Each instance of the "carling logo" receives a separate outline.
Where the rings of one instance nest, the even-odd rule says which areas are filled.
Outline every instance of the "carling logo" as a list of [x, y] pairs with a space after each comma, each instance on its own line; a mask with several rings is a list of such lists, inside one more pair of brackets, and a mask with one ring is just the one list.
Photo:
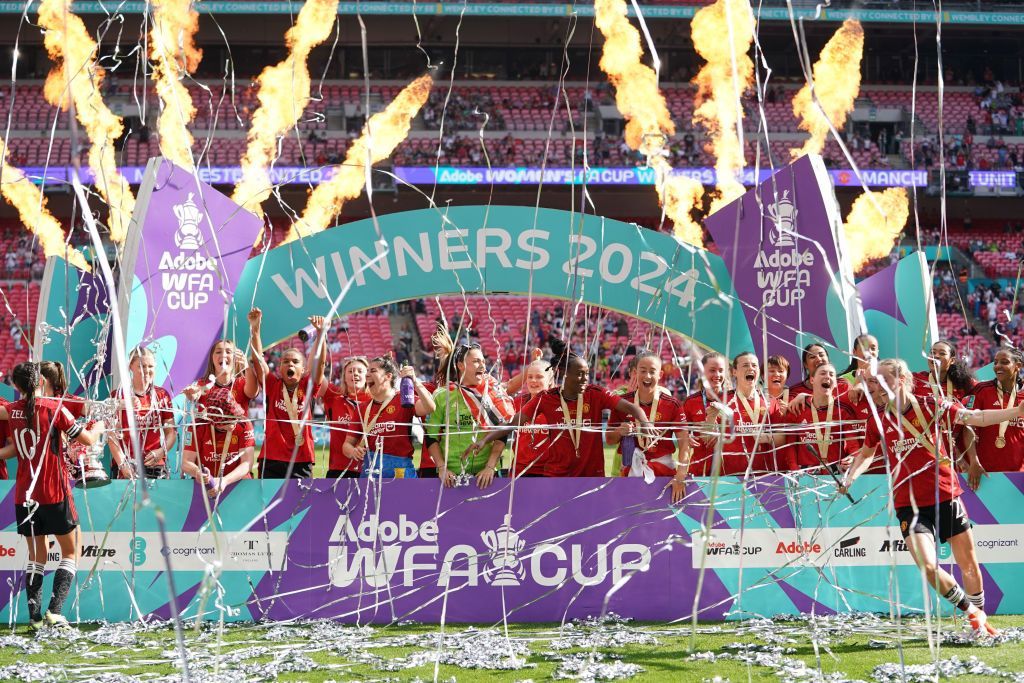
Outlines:
[[341, 514], [329, 539], [328, 568], [330, 582], [336, 587], [346, 587], [360, 581], [373, 590], [398, 585], [411, 586], [431, 582], [442, 588], [458, 584], [515, 587], [531, 584], [546, 587], [555, 587], [571, 582], [581, 586], [599, 585], [608, 581], [617, 582], [628, 572], [646, 570], [651, 560], [650, 550], [644, 545], [633, 543], [584, 545], [580, 543], [542, 543], [527, 549], [527, 543], [506, 516], [502, 525], [480, 532], [480, 545], [442, 541], [436, 521], [418, 522], [401, 513], [397, 520], [383, 520], [374, 513], [361, 522]]
[[173, 206], [173, 210], [178, 222], [178, 227], [174, 236], [176, 246], [183, 250], [198, 250], [203, 244], [203, 236], [199, 229], [199, 222], [204, 217], [193, 200], [193, 193], [189, 193], [184, 203]]

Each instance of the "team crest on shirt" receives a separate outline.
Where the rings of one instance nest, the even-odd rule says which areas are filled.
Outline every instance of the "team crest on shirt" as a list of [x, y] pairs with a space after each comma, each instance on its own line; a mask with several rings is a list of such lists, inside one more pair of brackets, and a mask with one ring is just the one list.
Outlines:
[[908, 524], [906, 521], [902, 521], [900, 526], [901, 530], [901, 531], [906, 532], [908, 528]]
[[589, 404], [584, 404], [583, 408], [583, 412], [587, 414], [590, 410], [590, 408]]
[[396, 409], [393, 405], [389, 406], [388, 406], [385, 412], [390, 415], [391, 414], [395, 413]]
[[660, 420], [661, 418], [661, 417], [660, 413], [655, 413], [653, 420], [656, 422]]

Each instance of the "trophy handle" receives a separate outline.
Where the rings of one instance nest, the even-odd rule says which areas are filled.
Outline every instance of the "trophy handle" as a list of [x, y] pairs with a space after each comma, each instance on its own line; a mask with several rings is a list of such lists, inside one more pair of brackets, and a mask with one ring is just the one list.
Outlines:
[[493, 552], [495, 552], [497, 547], [497, 539], [494, 530], [488, 530], [481, 533], [481, 538], [485, 545]]

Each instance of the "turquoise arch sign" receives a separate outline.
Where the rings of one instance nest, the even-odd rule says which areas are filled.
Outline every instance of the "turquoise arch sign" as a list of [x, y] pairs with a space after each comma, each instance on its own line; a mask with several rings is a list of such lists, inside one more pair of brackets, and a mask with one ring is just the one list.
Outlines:
[[249, 340], [245, 313], [254, 305], [264, 310], [263, 335], [267, 344], [291, 337], [313, 315], [326, 315], [337, 300], [336, 314], [345, 314], [404, 300], [441, 295], [514, 293], [557, 298], [605, 307], [660, 326], [711, 349], [740, 351], [753, 348], [749, 331], [724, 262], [715, 254], [680, 242], [673, 236], [598, 216], [550, 209], [508, 206], [473, 206], [403, 212], [346, 224], [273, 250], [249, 261], [236, 290], [229, 325], [233, 325], [233, 338], [241, 345]]

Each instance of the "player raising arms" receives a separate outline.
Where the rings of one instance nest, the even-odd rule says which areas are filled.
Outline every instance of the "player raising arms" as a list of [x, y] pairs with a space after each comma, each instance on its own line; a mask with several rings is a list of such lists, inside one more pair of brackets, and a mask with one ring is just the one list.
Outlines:
[[251, 365], [246, 362], [245, 354], [230, 340], [222, 339], [214, 343], [211, 347], [204, 376], [184, 389], [182, 393], [191, 401], [197, 401], [203, 393], [214, 387], [229, 388], [234, 399], [247, 414], [251, 400], [258, 395], [259, 387], [255, 371]]
[[193, 428], [186, 431], [182, 468], [183, 472], [205, 486], [209, 497], [214, 498], [234, 482], [250, 478], [254, 460], [254, 433], [251, 422], [245, 418], [245, 412], [235, 399], [230, 387], [216, 386], [206, 392], [199, 401], [200, 422]]
[[131, 375], [129, 385], [121, 388], [121, 397], [124, 404], [120, 416], [120, 430], [117, 437], [109, 441], [115, 478], [134, 478], [139, 475], [135, 468], [137, 463], [127, 411], [130, 407], [134, 413], [134, 423], [142, 456], [145, 478], [168, 479], [167, 456], [176, 444], [177, 436], [171, 398], [166, 390], [154, 384], [156, 359], [152, 351], [143, 347], [138, 347], [129, 354], [128, 363]]
[[[904, 361], [890, 358], [879, 363], [879, 376], [868, 379], [868, 387], [879, 404], [891, 393], [894, 399], [889, 401], [880, 421], [868, 420], [864, 445], [838, 488], [844, 494], [853, 482], [870, 467], [880, 444], [890, 463], [895, 511], [901, 532], [914, 559], [929, 583], [949, 602], [966, 613], [975, 632], [997, 633], [985, 617], [982, 579], [969, 518], [961, 500], [958, 480], [950, 466], [944, 439], [936, 439], [936, 433], [945, 428], [938, 420], [947, 414], [954, 424], [985, 427], [1024, 416], [1024, 404], [1002, 410], [968, 410], [955, 402], [937, 401], [931, 396], [915, 397], [911, 391], [913, 378]], [[949, 543], [964, 580], [963, 589], [953, 577], [939, 566], [936, 555], [936, 540]]]
[[[711, 473], [712, 457], [714, 453], [715, 438], [707, 434], [701, 434], [702, 425], [710, 425], [708, 414], [709, 407], [713, 402], [725, 400], [728, 386], [726, 378], [727, 359], [721, 353], [714, 352], [706, 354], [701, 360], [702, 371], [702, 389], [689, 395], [683, 402], [681, 418], [686, 424], [685, 434], [682, 445], [684, 450], [681, 461], [683, 474], [676, 473], [676, 480], [684, 479], [687, 472], [695, 476], [707, 476]], [[708, 426], [709, 431], [716, 428]]]
[[326, 357], [326, 344], [323, 339], [325, 321], [322, 316], [313, 316], [308, 319], [317, 333], [311, 350], [313, 370], [307, 374], [307, 362], [302, 352], [294, 348], [287, 349], [281, 354], [276, 373], [271, 373], [263, 356], [261, 333], [262, 311], [254, 307], [248, 315], [252, 354], [252, 364], [258, 383], [264, 385], [266, 414], [264, 444], [259, 457], [259, 474], [261, 478], [307, 478], [311, 476], [315, 455], [313, 436], [310, 420], [311, 399], [322, 387]]
[[863, 422], [858, 419], [853, 407], [834, 397], [833, 390], [837, 382], [836, 369], [831, 363], [825, 363], [816, 368], [811, 378], [813, 392], [810, 399], [798, 410], [791, 411], [785, 418], [788, 423], [801, 427], [798, 432], [789, 434], [789, 439], [793, 442], [792, 459], [792, 469], [810, 469], [812, 474], [823, 472], [823, 467], [828, 466], [835, 472], [848, 467], [858, 449], [858, 438]]
[[[361, 428], [360, 433], [348, 437], [345, 447], [345, 456], [362, 462], [360, 478], [418, 478], [413, 462], [412, 421], [414, 416], [424, 417], [435, 410], [435, 403], [431, 394], [416, 376], [413, 367], [404, 366], [399, 372], [390, 356], [370, 359], [366, 382], [368, 397], [357, 404]], [[400, 377], [413, 379], [416, 395], [413, 405], [403, 405], [397, 387]]]
[[[781, 469], [776, 460], [775, 444], [784, 444], [784, 438], [773, 434], [772, 427], [782, 423], [783, 417], [777, 401], [764, 395], [759, 387], [760, 371], [758, 359], [753, 352], [742, 352], [733, 359], [731, 366], [735, 389], [728, 397], [726, 405], [733, 411], [736, 435], [732, 441], [723, 444], [720, 475], [743, 475], [749, 470], [756, 472], [769, 472]], [[712, 407], [711, 414], [719, 412]]]
[[474, 456], [496, 439], [505, 440], [520, 426], [541, 423], [538, 418], [542, 417], [550, 432], [543, 456], [532, 464], [538, 473], [550, 477], [605, 476], [603, 446], [600, 430], [602, 410], [616, 410], [630, 416], [640, 424], [645, 436], [654, 435], [653, 428], [647, 417], [640, 408], [603, 388], [588, 384], [589, 366], [585, 359], [569, 351], [560, 344], [559, 355], [551, 362], [554, 368], [565, 369], [561, 386], [541, 393], [530, 400], [510, 421], [507, 427], [493, 430], [467, 448], [466, 457]]
[[[1018, 472], [1024, 470], [1024, 420], [1016, 418], [994, 425], [976, 428], [974, 437], [969, 430], [965, 430], [964, 441], [966, 446], [968, 461], [966, 469], [969, 487], [977, 490], [984, 472]], [[996, 409], [1013, 408], [1024, 402], [1024, 392], [1020, 387], [1020, 373], [1024, 365], [1024, 355], [1019, 349], [1003, 348], [996, 353], [993, 364], [995, 380], [978, 383], [964, 399], [964, 404], [974, 409]]]
[[[105, 427], [101, 421], [88, 430], [76, 423], [70, 412], [60, 406], [60, 400], [44, 396], [52, 392], [45, 377], [40, 376], [38, 363], [25, 362], [15, 367], [11, 374], [12, 382], [23, 397], [0, 409], [0, 420], [7, 420], [13, 445], [5, 448], [4, 458], [16, 454], [19, 459], [15, 485], [15, 508], [18, 533], [26, 537], [28, 552], [26, 582], [30, 627], [36, 630], [44, 625], [65, 626], [68, 620], [62, 615], [63, 606], [75, 578], [79, 545], [78, 519], [71, 491], [60, 433], [87, 446], [95, 444]], [[41, 599], [43, 575], [48, 549], [47, 538], [50, 534], [57, 539], [62, 557], [54, 574], [52, 597], [44, 618]]]

